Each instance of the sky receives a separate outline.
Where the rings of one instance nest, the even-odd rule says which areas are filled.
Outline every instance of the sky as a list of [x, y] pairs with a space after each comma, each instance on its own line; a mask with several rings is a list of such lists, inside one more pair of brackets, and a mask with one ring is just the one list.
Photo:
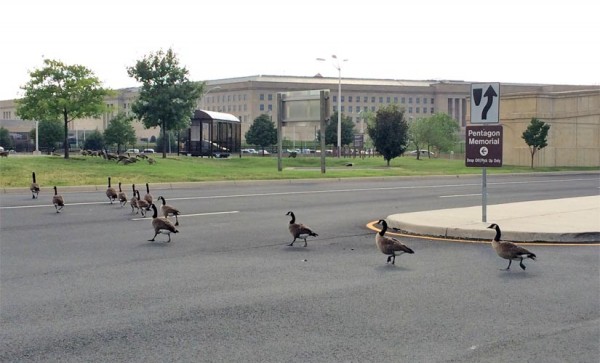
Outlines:
[[[94, 73], [106, 88], [115, 89], [140, 86], [125, 70], [144, 57], [162, 50], [173, 49], [183, 67], [187, 68], [190, 80], [199, 81], [260, 75], [274, 75], [339, 77], [338, 65], [343, 78], [402, 79], [407, 80], [458, 80], [477, 83], [483, 82], [600, 85], [600, 23], [597, 10], [589, 0], [554, 1], [544, 2], [522, 0], [484, 1], [449, 0], [410, 1], [371, 0], [367, 1], [307, 0], [290, 2], [278, 0], [147, 1], [107, 0], [96, 2], [57, 0], [2, 1], [0, 29], [0, 101], [24, 96], [21, 87], [28, 82], [30, 71], [42, 68], [44, 59], [55, 59], [71, 65], [83, 65]], [[340, 63], [331, 58], [335, 54]]]

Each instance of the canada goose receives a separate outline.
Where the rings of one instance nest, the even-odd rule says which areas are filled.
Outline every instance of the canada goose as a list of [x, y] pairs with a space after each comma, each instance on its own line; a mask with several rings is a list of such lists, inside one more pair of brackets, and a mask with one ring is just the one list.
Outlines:
[[132, 210], [132, 214], [137, 207], [138, 211], [137, 213], [136, 211], [136, 215], [139, 211], [139, 207], [137, 205], [137, 200], [136, 193], [135, 184], [132, 184], [132, 191], [133, 195], [130, 201], [130, 205]]
[[36, 181], [36, 177], [35, 172], [32, 172], [32, 182], [30, 188], [30, 189], [32, 193], [32, 199], [36, 199], [39, 195], [40, 188], [39, 185]]
[[176, 208], [170, 205], [167, 205], [166, 202], [165, 198], [163, 196], [159, 196], [157, 200], [162, 200], [161, 212], [166, 219], [169, 215], [171, 215], [175, 216], [176, 221], [175, 226], [179, 226], [178, 219], [178, 215], [180, 215], [180, 211]]
[[311, 228], [306, 225], [299, 223], [295, 223], [295, 216], [293, 212], [289, 211], [286, 215], [292, 216], [289, 224], [289, 230], [292, 235], [295, 239], [288, 245], [292, 247], [294, 243], [297, 238], [303, 239], [305, 243], [304, 246], [306, 248], [307, 244], [306, 238], [310, 236], [318, 236], [318, 234], [314, 232]]
[[111, 178], [109, 175], [108, 180], [108, 186], [106, 191], [106, 195], [108, 198], [110, 202], [110, 204], [113, 204], [113, 201], [117, 200], [118, 194], [115, 189], [111, 185]]
[[146, 183], [146, 187], [147, 193], [144, 197], [144, 199], [148, 204], [148, 206], [146, 210], [150, 210], [150, 205], [153, 204], [153, 197], [150, 193], [149, 189], [149, 185], [150, 184]]
[[63, 208], [65, 204], [64, 205], [64, 200], [63, 196], [58, 194], [57, 192], [57, 188], [58, 187], [54, 186], [54, 195], [52, 199], [52, 202], [54, 205], [57, 213], [61, 213], [60, 212]]
[[396, 252], [400, 252], [399, 255], [404, 254], [402, 253], [414, 254], [413, 250], [402, 243], [396, 238], [390, 237], [385, 236], [388, 226], [386, 221], [382, 219], [378, 221], [378, 224], [382, 225], [382, 230], [376, 234], [376, 244], [380, 251], [384, 254], [388, 255], [387, 262], [388, 264], [391, 260], [391, 264], [395, 264]]
[[150, 205], [153, 210], [152, 225], [156, 234], [153, 237], [150, 241], [155, 241], [155, 237], [160, 233], [167, 234], [169, 238], [167, 242], [171, 242], [170, 234], [180, 232], [176, 228], [171, 221], [164, 217], [158, 217], [158, 212], [156, 206], [153, 204]]
[[142, 216], [145, 217], [146, 210], [149, 210], [151, 205], [145, 200], [140, 198], [140, 195], [139, 190], [136, 190], [136, 196], [137, 196], [136, 200], [136, 204], [139, 212], [141, 212]]
[[118, 198], [120, 202], [121, 207], [125, 207], [123, 206], [127, 204], [127, 196], [125, 192], [121, 190], [123, 189], [121, 187], [122, 183], [120, 182], [118, 183], [119, 189]]
[[487, 227], [487, 228], [496, 230], [496, 234], [492, 242], [492, 246], [499, 257], [509, 260], [509, 264], [505, 270], [509, 270], [512, 262], [512, 260], [519, 260], [520, 267], [525, 271], [526, 267], [523, 263], [523, 258], [529, 258], [535, 260], [537, 256], [533, 253], [524, 248], [517, 245], [513, 243], [505, 241], [501, 241], [501, 231], [499, 226], [494, 223]]

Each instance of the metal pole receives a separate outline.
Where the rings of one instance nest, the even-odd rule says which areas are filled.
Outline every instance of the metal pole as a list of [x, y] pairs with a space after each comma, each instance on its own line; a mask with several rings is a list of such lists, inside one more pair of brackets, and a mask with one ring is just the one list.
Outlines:
[[341, 157], [341, 66], [338, 62], [338, 73], [339, 77], [338, 92], [338, 102], [337, 109], [338, 113], [337, 128], [337, 148], [338, 146], [337, 154], [338, 158]]
[[486, 167], [483, 167], [482, 170], [482, 222], [487, 222], [487, 178]]

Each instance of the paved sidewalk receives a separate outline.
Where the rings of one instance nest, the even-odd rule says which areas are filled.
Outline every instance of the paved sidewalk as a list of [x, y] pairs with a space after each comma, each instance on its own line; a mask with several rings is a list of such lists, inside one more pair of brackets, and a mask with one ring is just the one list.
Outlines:
[[600, 196], [595, 196], [511, 203], [487, 206], [487, 222], [482, 222], [482, 206], [438, 210], [390, 215], [386, 218], [390, 227], [399, 229], [406, 233], [430, 236], [463, 239], [491, 240], [496, 232], [487, 228], [492, 223], [498, 224], [502, 231], [502, 240], [521, 242], [544, 242], [581, 243], [600, 242]]

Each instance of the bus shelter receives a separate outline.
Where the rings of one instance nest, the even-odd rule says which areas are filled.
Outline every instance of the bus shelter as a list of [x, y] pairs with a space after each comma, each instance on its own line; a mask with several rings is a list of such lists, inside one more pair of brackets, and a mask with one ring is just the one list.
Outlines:
[[230, 114], [218, 112], [202, 110], [196, 110], [191, 120], [191, 124], [188, 130], [188, 135], [184, 149], [189, 156], [200, 156], [217, 157], [221, 158], [228, 157], [233, 153], [239, 153], [241, 150], [241, 121], [236, 117]]

